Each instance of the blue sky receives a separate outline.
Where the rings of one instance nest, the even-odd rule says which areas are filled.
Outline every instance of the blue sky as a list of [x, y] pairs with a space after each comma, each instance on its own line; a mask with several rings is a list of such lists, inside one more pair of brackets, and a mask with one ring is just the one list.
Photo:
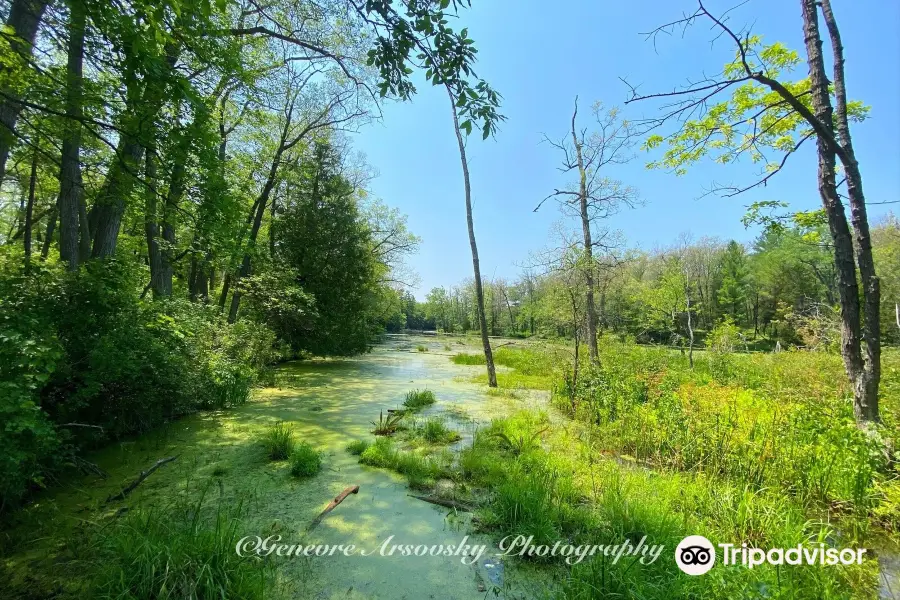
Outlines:
[[[468, 142], [476, 230], [483, 277], [516, 278], [529, 252], [546, 246], [551, 225], [562, 216], [550, 203], [535, 214], [532, 208], [554, 188], [565, 186], [557, 151], [541, 141], [543, 132], [556, 139], [565, 135], [576, 95], [580, 97], [581, 114], [588, 116], [590, 104], [597, 99], [608, 106], [622, 105], [629, 93], [620, 76], [647, 92], [668, 90], [704, 73], [716, 74], [735, 51], [723, 38], [710, 46], [714, 34], [704, 22], [686, 33], [659, 38], [656, 47], [641, 34], [696, 8], [695, 0], [633, 0], [619, 3], [596, 0], [473, 0], [473, 7], [460, 17], [479, 49], [478, 73], [504, 95], [502, 112], [507, 118], [495, 140], [483, 141], [475, 134]], [[420, 300], [432, 287], [452, 285], [473, 274], [465, 222], [462, 177], [447, 95], [423, 82], [413, 102], [386, 104], [382, 122], [367, 126], [353, 141], [380, 175], [371, 184], [371, 192], [408, 215], [410, 228], [424, 239], [420, 251], [410, 262], [422, 280], [414, 292]], [[638, 188], [646, 205], [614, 216], [607, 226], [622, 231], [631, 246], [650, 248], [670, 244], [680, 233], [750, 241], [756, 233], [740, 224], [746, 205], [759, 200], [785, 200], [797, 211], [818, 207], [815, 154], [810, 144], [768, 186], [734, 198], [700, 197], [711, 183], [750, 182], [758, 167], [701, 162], [683, 177], [644, 168], [651, 156], [644, 153], [608, 175]], [[869, 202], [900, 201], [900, 0], [832, 0], [844, 41], [849, 95], [872, 106], [870, 118], [852, 129]], [[800, 8], [798, 0], [752, 0], [731, 14], [732, 26], [749, 25], [768, 42], [780, 41], [802, 51]], [[624, 108], [627, 119], [656, 115], [656, 105], [638, 103]], [[707, 6], [716, 14], [734, 5], [734, 0], [708, 0]], [[872, 220], [887, 213], [893, 205], [870, 205]]]

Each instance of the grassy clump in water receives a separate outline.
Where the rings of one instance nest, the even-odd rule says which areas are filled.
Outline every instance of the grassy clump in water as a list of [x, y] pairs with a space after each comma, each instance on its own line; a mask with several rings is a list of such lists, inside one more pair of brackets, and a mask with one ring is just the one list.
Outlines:
[[458, 353], [451, 357], [451, 361], [456, 364], [463, 365], [483, 365], [487, 363], [483, 354]]
[[452, 455], [446, 454], [435, 456], [428, 456], [416, 453], [398, 450], [389, 438], [379, 438], [361, 454], [359, 462], [365, 465], [389, 469], [397, 472], [406, 477], [410, 486], [414, 488], [425, 488], [433, 484], [436, 480], [449, 475], [452, 461]]
[[427, 352], [428, 350], [428, 348], [426, 346], [422, 345], [418, 345], [417, 347], [417, 351], [420, 352]]
[[347, 445], [345, 449], [352, 455], [359, 456], [370, 446], [370, 442], [363, 440], [354, 440]]
[[416, 429], [416, 433], [422, 437], [427, 442], [434, 444], [443, 444], [455, 442], [462, 438], [457, 431], [448, 428], [442, 419], [438, 418], [429, 418]]
[[296, 446], [290, 456], [291, 474], [296, 477], [309, 477], [315, 475], [320, 471], [322, 466], [321, 453], [312, 448], [308, 443], [302, 442]]
[[89, 597], [101, 599], [151, 599], [165, 600], [231, 598], [262, 600], [273, 597], [272, 575], [268, 568], [254, 556], [238, 556], [234, 543], [243, 533], [241, 522], [242, 504], [232, 509], [220, 505], [211, 516], [200, 499], [196, 504], [171, 508], [167, 510], [137, 510], [117, 519], [90, 537], [87, 546], [79, 550], [86, 558], [76, 561], [81, 576], [87, 575]]
[[286, 460], [292, 453], [295, 444], [293, 426], [287, 425], [280, 420], [267, 430], [263, 438], [263, 442], [268, 458], [273, 461]]
[[407, 409], [414, 410], [418, 410], [434, 404], [436, 400], [434, 393], [430, 390], [419, 390], [418, 389], [407, 392], [403, 404]]

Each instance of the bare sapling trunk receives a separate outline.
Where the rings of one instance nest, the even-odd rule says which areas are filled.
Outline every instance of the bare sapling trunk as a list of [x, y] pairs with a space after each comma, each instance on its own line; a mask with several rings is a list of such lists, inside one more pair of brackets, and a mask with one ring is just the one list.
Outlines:
[[31, 166], [28, 197], [26, 207], [23, 238], [24, 242], [25, 264], [26, 271], [30, 270], [31, 265], [34, 204], [35, 200], [37, 177], [38, 155], [36, 147], [33, 153]]
[[577, 107], [577, 99], [571, 122], [571, 134], [575, 151], [577, 168], [579, 173], [579, 211], [582, 225], [585, 261], [586, 307], [587, 335], [590, 360], [592, 364], [599, 364], [599, 357], [597, 341], [597, 316], [594, 297], [595, 289], [593, 254], [593, 245], [588, 207], [587, 174], [584, 161], [582, 144], [578, 137], [576, 129]]
[[694, 334], [692, 320], [692, 315], [690, 289], [690, 278], [686, 276], [685, 283], [686, 315], [686, 320], [689, 344], [689, 365], [692, 370], [694, 367], [693, 355], [694, 343]]
[[456, 102], [449, 87], [447, 89], [451, 103], [454, 126], [459, 148], [464, 180], [466, 213], [468, 232], [473, 262], [477, 310], [483, 347], [486, 361], [489, 387], [496, 388], [497, 382], [495, 368], [488, 333], [484, 305], [484, 295], [477, 247], [474, 229], [471, 202], [471, 191], [469, 174], [464, 142], [460, 128], [456, 108]]

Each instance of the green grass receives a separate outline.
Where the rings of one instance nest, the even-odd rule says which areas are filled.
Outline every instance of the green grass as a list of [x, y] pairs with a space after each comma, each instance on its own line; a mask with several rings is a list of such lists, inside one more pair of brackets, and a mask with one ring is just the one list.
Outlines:
[[434, 393], [430, 390], [420, 390], [419, 389], [408, 391], [403, 402], [403, 406], [411, 410], [419, 410], [435, 403], [436, 399]]
[[273, 597], [272, 574], [269, 567], [254, 556], [240, 557], [235, 551], [235, 541], [246, 533], [241, 523], [242, 504], [232, 507], [204, 507], [202, 497], [196, 504], [171, 506], [164, 510], [134, 510], [93, 533], [79, 550], [75, 564], [79, 577], [89, 581], [84, 597], [103, 599], [148, 599], [165, 600], [231, 598], [261, 600]]
[[425, 441], [434, 444], [443, 444], [456, 442], [461, 438], [460, 434], [456, 431], [447, 428], [443, 420], [439, 418], [428, 418], [417, 430]]
[[359, 456], [370, 446], [370, 442], [363, 440], [354, 440], [347, 445], [345, 449], [352, 455]]
[[296, 477], [309, 477], [318, 473], [322, 467], [321, 453], [312, 448], [308, 443], [302, 442], [296, 446], [290, 456], [291, 474]]
[[451, 357], [451, 361], [456, 364], [463, 365], [482, 365], [486, 364], [485, 358], [483, 354], [478, 354], [458, 353]]
[[426, 488], [433, 484], [436, 480], [447, 476], [451, 473], [452, 455], [444, 454], [433, 456], [399, 450], [389, 438], [382, 437], [378, 439], [361, 454], [359, 460], [361, 464], [393, 470], [405, 476], [410, 487], [417, 488]]
[[286, 460], [292, 453], [295, 444], [293, 426], [287, 425], [280, 420], [267, 430], [262, 440], [268, 458], [273, 461]]
[[[495, 420], [487, 430], [478, 434], [472, 447], [463, 451], [459, 459], [460, 477], [493, 492], [479, 513], [479, 523], [498, 538], [513, 534], [534, 537], [534, 544], [551, 544], [562, 538], [577, 544], [614, 544], [626, 539], [635, 545], [645, 535], [648, 543], [665, 545], [663, 553], [655, 563], [646, 565], [629, 560], [614, 564], [607, 558], [599, 555], [565, 571], [557, 598], [588, 599], [607, 597], [636, 597], [652, 599], [726, 598], [747, 597], [747, 590], [766, 590], [766, 598], [801, 599], [869, 597], [877, 585], [877, 561], [871, 560], [862, 565], [830, 569], [816, 565], [785, 568], [766, 565], [752, 569], [717, 569], [714, 577], [690, 577], [680, 572], [671, 559], [671, 550], [688, 534], [702, 534], [715, 542], [746, 542], [763, 548], [837, 542], [832, 527], [808, 518], [801, 503], [769, 490], [756, 490], [703, 473], [660, 472], [621, 465], [601, 455], [594, 443], [599, 437], [580, 429], [548, 429], [541, 444], [528, 445], [516, 456], [501, 440], [527, 436], [548, 426], [547, 415], [523, 410], [506, 419]], [[837, 545], [853, 544], [851, 540], [841, 539]], [[529, 559], [544, 562], [550, 560], [536, 557]]]

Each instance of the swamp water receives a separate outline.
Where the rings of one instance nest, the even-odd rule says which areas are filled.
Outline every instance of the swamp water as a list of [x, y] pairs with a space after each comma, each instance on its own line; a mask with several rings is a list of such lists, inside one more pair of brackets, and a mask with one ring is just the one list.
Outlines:
[[[241, 501], [246, 509], [238, 537], [280, 535], [284, 544], [353, 544], [370, 556], [271, 557], [287, 597], [325, 599], [482, 599], [486, 597], [527, 598], [544, 596], [543, 585], [532, 568], [496, 557], [497, 547], [488, 536], [472, 534], [464, 516], [411, 497], [404, 479], [394, 473], [361, 465], [344, 447], [355, 439], [373, 440], [372, 423], [382, 411], [400, 406], [407, 390], [428, 388], [436, 394], [437, 403], [421, 412], [421, 416], [446, 415], [447, 425], [463, 434], [459, 445], [469, 443], [475, 428], [524, 404], [544, 402], [537, 393], [518, 400], [486, 395], [485, 388], [469, 381], [484, 368], [455, 365], [448, 358], [455, 352], [479, 350], [460, 341], [414, 336], [391, 336], [370, 353], [353, 359], [308, 361], [283, 365], [277, 372], [278, 387], [257, 390], [249, 403], [234, 410], [193, 415], [137, 439], [112, 445], [88, 458], [110, 474], [105, 480], [94, 476], [74, 479], [44, 495], [27, 509], [14, 546], [2, 552], [7, 571], [26, 582], [53, 569], [54, 551], [79, 524], [109, 519], [124, 506], [163, 508], [179, 498], [196, 502], [202, 494], [236, 504]], [[309, 479], [292, 478], [286, 462], [269, 463], [259, 440], [268, 427], [279, 421], [293, 425], [296, 442], [306, 441], [323, 454], [323, 471]], [[467, 543], [488, 545], [478, 562], [456, 556], [380, 556], [381, 544], [420, 545], [459, 544], [467, 534]], [[103, 502], [159, 459], [171, 456], [179, 457], [152, 474], [125, 501]], [[349, 496], [310, 533], [305, 528], [333, 498], [350, 485], [360, 485], [359, 494]]]

